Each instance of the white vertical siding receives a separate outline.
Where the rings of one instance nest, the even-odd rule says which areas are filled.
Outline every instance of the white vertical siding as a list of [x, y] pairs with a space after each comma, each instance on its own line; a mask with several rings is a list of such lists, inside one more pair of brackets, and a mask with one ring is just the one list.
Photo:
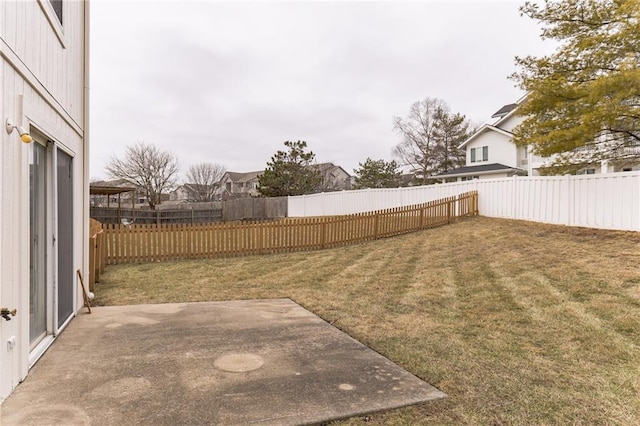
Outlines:
[[[84, 163], [86, 142], [84, 133], [85, 117], [84, 75], [85, 61], [85, 3], [81, 1], [63, 1], [64, 26], [61, 32], [56, 32], [47, 15], [45, 7], [50, 7], [48, 0], [21, 0], [17, 1], [0, 1], [0, 119], [3, 129], [0, 134], [0, 230], [2, 237], [0, 244], [0, 298], [2, 305], [18, 309], [18, 316], [13, 321], [0, 323], [0, 340], [3, 344], [0, 354], [0, 401], [4, 399], [27, 374], [29, 366], [29, 214], [29, 152], [33, 146], [23, 144], [16, 133], [9, 135], [4, 131], [4, 122], [8, 118], [33, 132], [38, 131], [55, 143], [56, 147], [72, 154], [74, 183], [74, 266], [86, 271], [85, 233], [84, 208], [87, 202], [84, 185], [89, 176]], [[11, 351], [6, 350], [5, 343], [11, 337], [15, 337], [17, 346]], [[53, 270], [53, 246], [51, 242], [49, 257], [49, 269]], [[48, 176], [53, 186], [54, 172]], [[76, 308], [82, 307], [81, 300], [77, 299]]]
[[82, 82], [84, 77], [84, 44], [83, 31], [84, 3], [80, 1], [63, 1], [63, 42], [60, 41], [52, 24], [43, 9], [51, 7], [48, 0], [36, 1], [0, 1], [0, 36], [7, 48], [15, 54], [38, 82], [50, 93], [55, 102], [54, 108], [62, 109], [77, 125], [81, 126], [83, 121], [83, 86], [77, 82]]
[[627, 172], [584, 176], [520, 177], [493, 179], [396, 189], [372, 189], [293, 197], [289, 197], [289, 216], [313, 216], [349, 214], [421, 203], [473, 190], [479, 191], [479, 213], [484, 216], [535, 221], [547, 223], [607, 229], [640, 231], [640, 172]]
[[[466, 161], [466, 166], [472, 166], [482, 164], [498, 163], [513, 167], [518, 167], [517, 162], [517, 147], [511, 142], [511, 138], [505, 135], [492, 130], [488, 130], [476, 138], [465, 147], [467, 152]], [[476, 155], [476, 162], [471, 162], [471, 157], [470, 150], [473, 148], [481, 148], [484, 146], [488, 146], [488, 161], [482, 161], [482, 148]]]
[[516, 115], [517, 114], [512, 114], [506, 119], [498, 124], [497, 127], [507, 131], [512, 132], [514, 128], [518, 125], [523, 121], [524, 121], [524, 117]]

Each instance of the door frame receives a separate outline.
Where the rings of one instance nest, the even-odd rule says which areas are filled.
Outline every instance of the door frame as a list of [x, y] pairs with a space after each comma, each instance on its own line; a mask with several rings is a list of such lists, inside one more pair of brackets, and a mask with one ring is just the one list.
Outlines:
[[[35, 126], [30, 125], [30, 133], [34, 139], [33, 144], [38, 143], [46, 148], [45, 189], [46, 193], [45, 224], [45, 281], [47, 302], [46, 303], [46, 334], [39, 342], [32, 347], [28, 344], [28, 366], [29, 370], [36, 363], [62, 331], [76, 315], [78, 290], [74, 284], [72, 290], [73, 306], [71, 315], [60, 325], [58, 319], [58, 282], [59, 278], [58, 269], [58, 246], [57, 242], [58, 234], [58, 196], [57, 173], [57, 155], [59, 150], [71, 158], [73, 164], [76, 158], [75, 153], [62, 145]], [[72, 243], [72, 258], [75, 259], [77, 247]], [[76, 182], [72, 181], [72, 193]], [[27, 340], [31, 339], [28, 331]], [[33, 151], [33, 146], [28, 148]], [[34, 155], [30, 151], [29, 156]], [[74, 199], [72, 194], [72, 203]], [[29, 293], [27, 301], [30, 297]]]

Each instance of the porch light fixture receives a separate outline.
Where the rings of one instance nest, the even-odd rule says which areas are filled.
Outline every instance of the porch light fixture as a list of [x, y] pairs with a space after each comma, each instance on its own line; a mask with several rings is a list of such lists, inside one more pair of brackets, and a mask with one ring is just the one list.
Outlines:
[[20, 136], [21, 141], [24, 143], [30, 143], [34, 140], [33, 139], [29, 133], [22, 127], [20, 126], [14, 125], [11, 119], [7, 119], [5, 125], [6, 130], [7, 134], [11, 134], [15, 128], [17, 130]]

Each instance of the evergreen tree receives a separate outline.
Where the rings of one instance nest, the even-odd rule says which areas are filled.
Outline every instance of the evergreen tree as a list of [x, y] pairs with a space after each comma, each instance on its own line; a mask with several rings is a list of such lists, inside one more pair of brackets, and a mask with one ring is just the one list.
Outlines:
[[269, 197], [309, 194], [316, 191], [321, 187], [322, 179], [320, 172], [311, 166], [315, 158], [315, 154], [312, 151], [306, 152], [307, 144], [305, 141], [285, 141], [284, 145], [289, 149], [285, 151], [277, 151], [276, 153], [267, 164], [267, 167], [262, 175], [258, 177], [259, 181], [258, 191], [261, 195]]
[[384, 160], [373, 160], [368, 157], [364, 163], [359, 163], [360, 168], [354, 169], [355, 177], [355, 185], [356, 189], [367, 188], [394, 188], [400, 185], [401, 172], [398, 169], [398, 164], [394, 161], [388, 162]]

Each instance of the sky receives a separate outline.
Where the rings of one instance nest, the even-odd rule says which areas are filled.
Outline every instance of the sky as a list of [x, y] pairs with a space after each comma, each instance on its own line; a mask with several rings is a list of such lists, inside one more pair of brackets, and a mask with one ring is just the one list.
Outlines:
[[234, 172], [262, 171], [276, 151], [285, 149], [284, 141], [305, 140], [319, 162], [332, 162], [350, 173], [368, 158], [393, 160], [392, 150], [402, 139], [393, 129], [393, 118], [406, 116], [412, 104], [427, 97], [443, 99], [453, 112], [461, 113], [478, 125], [491, 121], [490, 116], [502, 106], [514, 102], [524, 94], [508, 76], [517, 70], [514, 56], [539, 56], [552, 52], [549, 42], [541, 41], [539, 24], [519, 14], [520, 1], [511, 0], [378, 2], [230, 1], [144, 1], [93, 0], [91, 4], [90, 151], [92, 180], [109, 178], [103, 166], [113, 157], [124, 158], [126, 147], [139, 142], [150, 143], [177, 156], [183, 177], [190, 166], [199, 163], [217, 163]]

